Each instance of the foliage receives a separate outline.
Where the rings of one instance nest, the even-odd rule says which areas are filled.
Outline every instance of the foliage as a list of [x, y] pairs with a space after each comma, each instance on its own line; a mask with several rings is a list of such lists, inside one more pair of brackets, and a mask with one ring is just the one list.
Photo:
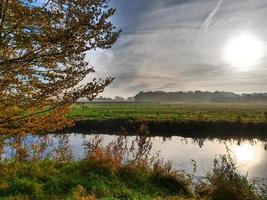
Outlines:
[[79, 98], [84, 97], [92, 99], [108, 85], [114, 79], [110, 78], [102, 80], [93, 80], [81, 85], [81, 81], [90, 73], [95, 71], [85, 60], [86, 52], [92, 50], [99, 48], [107, 49], [111, 47], [118, 37], [119, 33], [110, 21], [110, 17], [114, 15], [115, 9], [109, 7], [108, 0], [56, 0], [38, 1], [27, 0], [23, 1], [9, 0], [0, 2], [0, 114], [0, 134], [13, 134], [22, 135], [26, 133], [32, 133], [50, 131], [54, 131], [62, 128], [67, 125], [71, 125], [70, 120], [66, 119], [64, 115], [69, 110], [68, 106]]

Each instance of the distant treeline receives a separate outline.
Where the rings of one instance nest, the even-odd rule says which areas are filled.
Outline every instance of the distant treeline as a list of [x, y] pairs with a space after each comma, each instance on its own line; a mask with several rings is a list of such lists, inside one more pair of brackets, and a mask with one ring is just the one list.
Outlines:
[[238, 94], [230, 92], [226, 92], [222, 91], [223, 92], [215, 91], [217, 92], [212, 92], [204, 91], [206, 92], [198, 91], [190, 91], [186, 92], [182, 91], [176, 92], [167, 92], [159, 91], [151, 92], [153, 91], [145, 92], [144, 93], [143, 91], [138, 93], [138, 94], [134, 96], [134, 100], [138, 102], [208, 102], [206, 103], [212, 102], [217, 103], [232, 102], [241, 103], [266, 102], [267, 104], [267, 93], [260, 93], [242, 94]]

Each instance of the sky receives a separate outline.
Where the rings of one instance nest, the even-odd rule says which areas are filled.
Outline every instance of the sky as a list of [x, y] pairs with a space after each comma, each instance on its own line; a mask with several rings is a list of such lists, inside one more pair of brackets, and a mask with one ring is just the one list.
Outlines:
[[264, 48], [267, 44], [267, 0], [261, 0], [135, 0], [112, 0], [110, 4], [118, 10], [112, 20], [115, 25], [122, 30], [122, 34], [115, 45], [111, 49], [89, 52], [86, 59], [95, 67], [96, 72], [93, 76], [98, 77], [114, 76], [115, 80], [105, 91], [102, 95], [111, 97], [118, 96], [132, 96], [141, 91], [186, 91], [190, 90], [213, 91], [230, 91], [239, 93], [262, 92], [267, 92], [267, 52]]

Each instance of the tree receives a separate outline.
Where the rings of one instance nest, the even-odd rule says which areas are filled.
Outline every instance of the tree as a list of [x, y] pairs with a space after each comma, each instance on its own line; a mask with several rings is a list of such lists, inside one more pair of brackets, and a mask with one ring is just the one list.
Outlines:
[[106, 49], [112, 47], [121, 32], [111, 23], [110, 18], [114, 15], [115, 9], [109, 7], [109, 0], [20, 0], [2, 0], [0, 3], [0, 134], [10, 134], [21, 135], [29, 133], [38, 133], [48, 131], [55, 131], [73, 123], [64, 116], [69, 109], [71, 104], [81, 97], [86, 97], [90, 100], [96, 97], [98, 93], [102, 92], [104, 88], [112, 82], [113, 78], [109, 77], [103, 80], [99, 80], [93, 79], [92, 81], [82, 85], [80, 83], [89, 73], [93, 73], [94, 69], [85, 60], [86, 52], [92, 50], [99, 48]]

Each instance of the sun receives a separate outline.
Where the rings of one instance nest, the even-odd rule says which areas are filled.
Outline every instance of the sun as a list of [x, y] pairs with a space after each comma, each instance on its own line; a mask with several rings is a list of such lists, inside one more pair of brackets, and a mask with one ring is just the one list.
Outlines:
[[250, 70], [259, 63], [259, 62], [263, 57], [265, 54], [265, 47], [262, 41], [255, 36], [251, 34], [244, 32], [230, 39], [225, 45], [223, 50], [223, 54], [225, 61], [233, 67], [234, 67], [238, 70], [247, 71], [245, 70]]

